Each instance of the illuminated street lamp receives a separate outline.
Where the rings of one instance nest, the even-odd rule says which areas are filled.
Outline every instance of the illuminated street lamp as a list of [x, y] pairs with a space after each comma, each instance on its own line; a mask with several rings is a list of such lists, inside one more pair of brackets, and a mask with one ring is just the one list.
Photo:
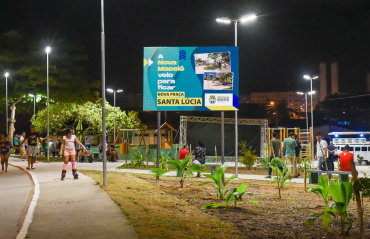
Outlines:
[[[314, 166], [314, 139], [313, 122], [313, 97], [311, 93], [311, 131], [312, 129], [311, 138], [311, 144], [312, 142], [311, 148], [312, 152], [311, 154], [312, 162], [312, 166]], [[310, 80], [310, 91], [313, 92], [312, 85], [313, 87], [312, 81], [319, 78], [318, 76], [314, 76], [312, 77], [309, 75], [304, 75], [303, 78], [307, 80]]]
[[7, 72], [4, 74], [6, 81], [6, 132], [8, 136], [6, 137], [9, 137], [8, 122], [8, 89], [7, 85], [9, 74], [9, 72]]
[[[48, 46], [45, 48], [45, 52], [47, 57], [47, 136], [49, 136], [50, 127], [49, 120], [49, 54], [50, 54], [52, 49], [50, 48], [52, 47]], [[47, 147], [47, 161], [49, 161], [49, 147]]]
[[[116, 106], [116, 93], [120, 93], [124, 91], [122, 89], [114, 90], [110, 88], [107, 88], [107, 91], [111, 93], [114, 93], [114, 109]], [[116, 139], [115, 134], [116, 129], [115, 124], [115, 120], [116, 122], [115, 118], [116, 112], [114, 115], [114, 131], [113, 129], [114, 133], [114, 140]]]
[[[257, 17], [257, 15], [253, 14], [249, 14], [251, 15], [246, 15], [240, 18], [241, 19], [236, 19], [232, 20], [226, 17], [218, 18], [217, 17], [216, 21], [223, 24], [227, 24], [234, 23], [235, 33], [235, 46], [237, 46], [237, 27], [238, 23], [245, 23], [254, 21]], [[236, 179], [238, 176], [238, 171], [237, 173], [238, 165], [238, 114], [236, 109], [235, 114], [235, 165], [236, 173], [235, 171]], [[222, 111], [221, 114], [221, 158], [222, 164], [224, 161], [224, 131], [223, 133], [224, 125], [224, 111]]]
[[[307, 97], [308, 93], [310, 95], [315, 94], [315, 91], [312, 91], [308, 92], [297, 92], [297, 94], [301, 95], [305, 95], [305, 106], [306, 110], [305, 108], [306, 118], [306, 126], [307, 132], [309, 131], [308, 124], [308, 116], [307, 101]], [[311, 113], [312, 115], [312, 112]]]
[[35, 105], [36, 99], [36, 95], [32, 94], [28, 94], [29, 97], [33, 97], [33, 101], [34, 105], [33, 115], [35, 115]]

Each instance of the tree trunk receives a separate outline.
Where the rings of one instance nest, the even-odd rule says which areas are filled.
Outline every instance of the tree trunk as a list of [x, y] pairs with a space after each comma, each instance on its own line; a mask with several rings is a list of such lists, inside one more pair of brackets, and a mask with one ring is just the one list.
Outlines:
[[9, 134], [8, 136], [9, 140], [13, 146], [14, 139], [13, 141], [13, 137], [15, 130], [15, 125], [14, 127], [15, 121], [15, 116], [16, 104], [18, 104], [23, 98], [23, 97], [12, 103], [11, 104], [10, 108], [11, 112], [11, 116], [8, 123], [10, 123], [9, 126]]
[[364, 215], [361, 201], [360, 192], [356, 191], [355, 192], [355, 197], [357, 209], [358, 216], [358, 220], [360, 233], [360, 239], [364, 239], [365, 237], [364, 230], [363, 215], [363, 213]]

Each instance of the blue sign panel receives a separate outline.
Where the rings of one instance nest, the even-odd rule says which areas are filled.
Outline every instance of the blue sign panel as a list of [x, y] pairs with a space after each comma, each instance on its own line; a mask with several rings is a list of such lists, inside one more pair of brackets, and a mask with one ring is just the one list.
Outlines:
[[143, 85], [143, 111], [234, 111], [239, 109], [238, 47], [144, 47], [144, 54]]

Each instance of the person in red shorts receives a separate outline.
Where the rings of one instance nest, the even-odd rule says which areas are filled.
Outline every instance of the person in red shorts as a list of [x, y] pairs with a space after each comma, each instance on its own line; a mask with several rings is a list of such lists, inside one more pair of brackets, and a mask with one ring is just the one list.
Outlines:
[[187, 144], [186, 146], [185, 144], [181, 150], [180, 148], [179, 156], [179, 160], [180, 160], [184, 159], [188, 154], [189, 156], [189, 152]]
[[349, 145], [346, 145], [344, 148], [343, 152], [339, 154], [340, 170], [341, 171], [351, 171], [352, 176], [357, 178], [358, 173], [355, 166], [353, 155], [350, 151], [349, 153], [350, 147]]

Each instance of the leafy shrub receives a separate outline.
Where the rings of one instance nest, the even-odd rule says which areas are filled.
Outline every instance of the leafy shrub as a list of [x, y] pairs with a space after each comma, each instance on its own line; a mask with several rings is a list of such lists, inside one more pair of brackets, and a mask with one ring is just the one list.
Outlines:
[[263, 166], [264, 169], [268, 169], [269, 167], [269, 162], [270, 164], [269, 159], [270, 158], [264, 158], [261, 162]]
[[[159, 166], [160, 168], [168, 170], [168, 165], [166, 163], [170, 160], [172, 159], [171, 155], [165, 155], [164, 151], [162, 151], [160, 155], [159, 164]], [[154, 152], [156, 153], [154, 153], [152, 158], [154, 163], [158, 162], [157, 161], [157, 151]]]
[[357, 155], [357, 160], [360, 165], [361, 165], [364, 159], [364, 157], [359, 155], [358, 153]]
[[247, 141], [243, 141], [239, 143], [240, 151], [239, 149], [240, 157], [239, 162], [240, 162], [245, 165], [247, 169], [251, 169], [255, 163], [256, 160], [258, 156], [254, 153], [256, 152], [252, 150], [252, 146], [247, 147]]
[[130, 159], [130, 163], [127, 166], [127, 167], [132, 168], [140, 167], [140, 166], [144, 165], [145, 158], [144, 157], [138, 149], [131, 157]]

